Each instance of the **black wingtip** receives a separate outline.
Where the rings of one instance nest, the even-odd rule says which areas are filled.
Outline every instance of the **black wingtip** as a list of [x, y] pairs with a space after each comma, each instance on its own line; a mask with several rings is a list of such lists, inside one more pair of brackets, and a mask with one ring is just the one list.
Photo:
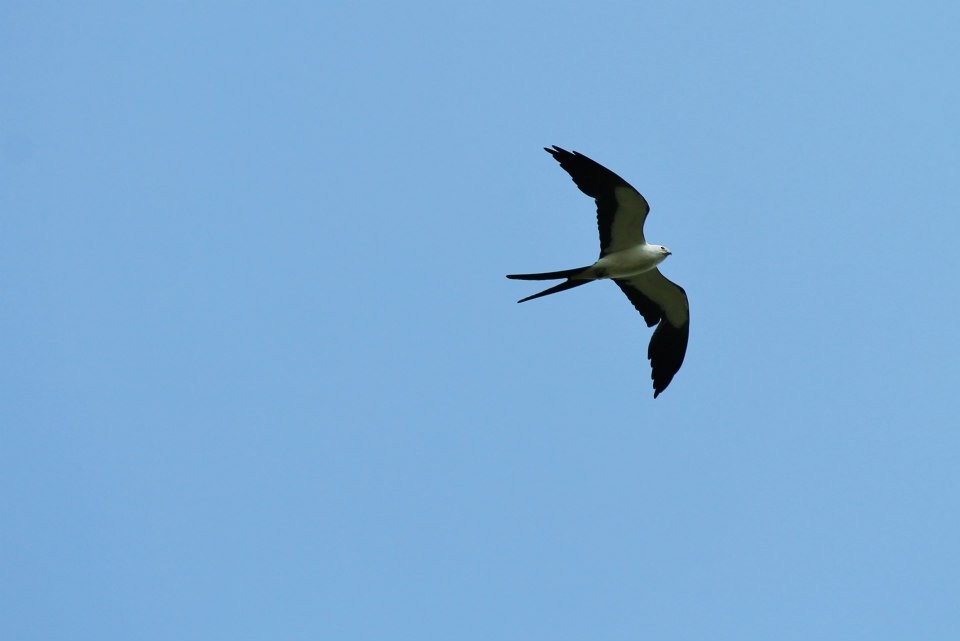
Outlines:
[[556, 158], [564, 154], [568, 155], [572, 153], [556, 145], [552, 145], [551, 147], [544, 147], [544, 150], [549, 153]]
[[673, 326], [665, 319], [660, 322], [651, 339], [648, 349], [648, 358], [651, 364], [651, 377], [653, 384], [655, 398], [668, 387], [684, 361], [689, 335], [689, 320], [679, 327]]

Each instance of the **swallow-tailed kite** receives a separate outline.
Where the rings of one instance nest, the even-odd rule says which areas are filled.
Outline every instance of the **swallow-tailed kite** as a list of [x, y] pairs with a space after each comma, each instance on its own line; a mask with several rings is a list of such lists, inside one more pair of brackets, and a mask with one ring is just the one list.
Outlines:
[[571, 177], [581, 191], [596, 200], [601, 255], [595, 263], [587, 267], [543, 273], [507, 275], [510, 279], [533, 280], [567, 279], [562, 283], [518, 301], [523, 302], [579, 286], [598, 279], [613, 279], [644, 319], [648, 326], [657, 325], [648, 348], [648, 357], [651, 362], [654, 399], [668, 386], [684, 360], [689, 335], [689, 306], [685, 291], [662, 275], [656, 266], [672, 253], [665, 247], [647, 243], [642, 229], [650, 208], [643, 196], [619, 176], [586, 156], [556, 147], [545, 148]]

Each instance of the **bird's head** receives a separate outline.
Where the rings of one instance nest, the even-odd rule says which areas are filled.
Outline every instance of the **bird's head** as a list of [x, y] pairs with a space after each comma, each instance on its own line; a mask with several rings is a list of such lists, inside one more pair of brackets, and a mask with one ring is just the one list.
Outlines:
[[663, 256], [665, 258], [673, 253], [666, 247], [661, 245], [657, 247], [659, 251]]

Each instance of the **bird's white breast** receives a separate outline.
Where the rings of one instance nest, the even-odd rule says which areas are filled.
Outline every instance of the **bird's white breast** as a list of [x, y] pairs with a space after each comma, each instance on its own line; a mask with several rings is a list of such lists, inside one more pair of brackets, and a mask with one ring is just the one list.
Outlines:
[[593, 267], [596, 271], [597, 276], [603, 278], [624, 278], [636, 275], [651, 270], [667, 257], [660, 250], [649, 244], [643, 244], [607, 254], [597, 261]]

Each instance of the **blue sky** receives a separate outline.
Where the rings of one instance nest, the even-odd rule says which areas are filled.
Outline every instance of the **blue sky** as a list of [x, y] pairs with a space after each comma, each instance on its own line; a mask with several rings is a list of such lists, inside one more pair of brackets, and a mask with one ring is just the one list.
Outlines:
[[[0, 637], [12, 639], [507, 639], [957, 639], [960, 583], [960, 379], [958, 217], [960, 156], [959, 9], [951, 2], [677, 3], [73, 3], [4, 2], [0, 10], [0, 401], [4, 418], [0, 451]], [[690, 294], [692, 321], [687, 361], [669, 388], [654, 401], [645, 354], [650, 331], [615, 286], [603, 282], [517, 306], [535, 288], [503, 275], [586, 265], [598, 252], [593, 206], [541, 147], [554, 144], [586, 153], [631, 181], [652, 205], [646, 236], [675, 252], [661, 268]]]

